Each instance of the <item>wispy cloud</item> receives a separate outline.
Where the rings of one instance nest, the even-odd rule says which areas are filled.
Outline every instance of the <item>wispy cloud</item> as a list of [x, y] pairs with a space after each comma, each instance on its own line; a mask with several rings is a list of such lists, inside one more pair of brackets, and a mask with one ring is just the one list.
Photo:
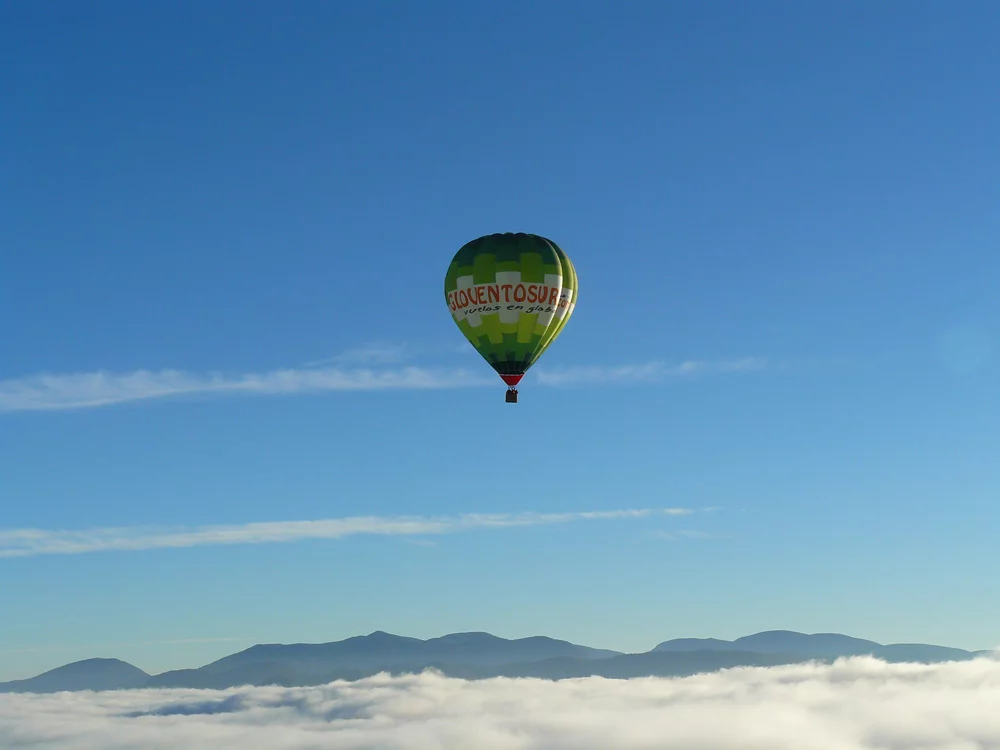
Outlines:
[[651, 532], [652, 536], [672, 541], [684, 539], [689, 539], [710, 540], [730, 538], [730, 535], [691, 529], [673, 531], [659, 530]]
[[283, 395], [335, 391], [356, 391], [394, 389], [443, 389], [495, 384], [496, 379], [464, 369], [445, 370], [414, 367], [391, 369], [352, 369], [334, 368], [277, 370], [263, 373], [228, 376], [220, 374], [196, 374], [177, 370], [139, 371], [122, 374], [103, 372], [56, 375], [39, 375], [16, 379], [0, 380], [0, 411], [31, 411], [87, 408], [181, 395]]
[[579, 750], [696, 750], [830, 750], [952, 750], [1000, 747], [1000, 661], [985, 659], [929, 665], [889, 664], [865, 656], [823, 665], [810, 663], [768, 668], [739, 668], [682, 678], [603, 679], [586, 678], [557, 681], [533, 679], [460, 680], [433, 673], [392, 677], [385, 674], [354, 682], [341, 681], [314, 687], [241, 687], [228, 690], [158, 689], [72, 693], [0, 695], [0, 734], [9, 750], [84, 750], [138, 748], [158, 750], [193, 747], [306, 750], [322, 747], [329, 750], [453, 748]]
[[61, 554], [65, 555], [107, 551], [128, 551], [213, 545], [274, 543], [313, 539], [334, 539], [359, 535], [416, 536], [440, 535], [467, 531], [570, 523], [575, 521], [631, 519], [666, 515], [689, 515], [693, 510], [682, 508], [668, 508], [552, 513], [489, 514], [466, 514], [448, 517], [399, 516], [395, 517], [354, 517], [299, 521], [283, 521], [228, 525], [160, 528], [140, 527], [111, 527], [82, 530], [0, 529], [0, 558]]
[[417, 546], [426, 547], [433, 547], [437, 546], [437, 542], [433, 540], [420, 538], [409, 538], [411, 539], [406, 539], [407, 543]]
[[[39, 374], [0, 381], [0, 412], [65, 410], [89, 408], [177, 396], [288, 395], [338, 391], [445, 389], [499, 385], [499, 380], [487, 366], [456, 368], [388, 365], [403, 358], [405, 348], [399, 345], [374, 345], [326, 360], [324, 366], [310, 366], [246, 374], [196, 373], [179, 370], [140, 370], [124, 373], [103, 371], [62, 374]], [[538, 384], [548, 386], [655, 383], [674, 377], [730, 372], [748, 372], [763, 369], [766, 362], [755, 357], [721, 362], [688, 361], [673, 366], [657, 362], [613, 367], [589, 366], [531, 371]]]
[[306, 367], [314, 367], [330, 365], [338, 366], [381, 365], [387, 365], [400, 363], [409, 359], [410, 349], [406, 344], [397, 343], [374, 342], [357, 348], [349, 350], [337, 355], [306, 363]]
[[582, 366], [547, 369], [539, 372], [537, 376], [539, 384], [550, 385], [583, 385], [656, 383], [673, 378], [712, 374], [757, 372], [766, 369], [767, 363], [766, 359], [755, 357], [746, 357], [737, 359], [716, 361], [690, 360], [675, 364], [660, 362], [614, 366]]

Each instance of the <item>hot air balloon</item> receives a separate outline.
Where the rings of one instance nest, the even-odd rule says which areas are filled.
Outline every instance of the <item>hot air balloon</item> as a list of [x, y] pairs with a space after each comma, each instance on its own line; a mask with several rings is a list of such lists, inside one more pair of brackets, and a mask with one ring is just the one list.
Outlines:
[[522, 233], [497, 233], [478, 238], [461, 247], [452, 260], [445, 278], [445, 297], [454, 320], [463, 334], [507, 384], [506, 402], [517, 403], [517, 386], [525, 373], [558, 336], [572, 314], [577, 299], [577, 275], [572, 263], [564, 251], [552, 241], [538, 235]]

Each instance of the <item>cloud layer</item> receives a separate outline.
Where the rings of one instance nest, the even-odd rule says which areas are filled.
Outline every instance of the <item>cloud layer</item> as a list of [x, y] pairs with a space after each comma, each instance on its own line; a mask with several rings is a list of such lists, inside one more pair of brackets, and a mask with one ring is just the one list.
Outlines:
[[[385, 366], [402, 355], [402, 348], [370, 347], [332, 358], [333, 366], [310, 367], [231, 375], [215, 373], [202, 374], [176, 370], [138, 370], [126, 373], [97, 372], [61, 374], [43, 374], [0, 380], [0, 412], [61, 410], [91, 408], [144, 400], [190, 395], [287, 395], [337, 391], [368, 391], [394, 389], [447, 389], [498, 385], [500, 380], [487, 368], [432, 368], [413, 366]], [[718, 362], [691, 361], [671, 366], [660, 362], [612, 367], [576, 367], [537, 372], [537, 383], [548, 386], [652, 383], [673, 377], [720, 372], [745, 372], [763, 369], [765, 362], [755, 357]], [[376, 365], [371, 367], [356, 367], [358, 363]]]
[[826, 666], [808, 664], [771, 668], [742, 668], [679, 679], [652, 678], [625, 680], [590, 678], [552, 682], [530, 679], [496, 679], [471, 682], [429, 674], [392, 678], [382, 675], [353, 683], [340, 682], [313, 688], [241, 688], [224, 691], [157, 690], [41, 695], [0, 695], [0, 735], [7, 750], [173, 750], [177, 748], [240, 748], [244, 750], [457, 750], [761, 750], [973, 750], [1000, 747], [1000, 661], [986, 660], [930, 665], [890, 664], [861, 656]]
[[58, 554], [76, 554], [105, 551], [127, 551], [212, 545], [288, 542], [307, 539], [333, 539], [357, 535], [415, 536], [444, 534], [476, 530], [556, 524], [590, 520], [610, 520], [647, 517], [657, 515], [687, 515], [694, 511], [682, 508], [630, 509], [553, 513], [489, 514], [468, 514], [440, 517], [400, 516], [394, 517], [354, 517], [297, 521], [283, 521], [228, 525], [160, 528], [140, 527], [111, 527], [82, 530], [0, 529], [0, 558]]

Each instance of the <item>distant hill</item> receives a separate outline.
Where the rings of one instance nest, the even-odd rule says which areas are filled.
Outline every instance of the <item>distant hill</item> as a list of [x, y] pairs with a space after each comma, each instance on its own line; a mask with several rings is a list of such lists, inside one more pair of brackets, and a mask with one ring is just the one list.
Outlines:
[[806, 634], [793, 631], [777, 630], [763, 632], [739, 638], [734, 641], [729, 641], [714, 639], [678, 639], [664, 642], [655, 647], [653, 651], [680, 651], [699, 650], [744, 651], [763, 653], [778, 653], [799, 654], [813, 656], [842, 656], [870, 654], [881, 645], [875, 642], [833, 633]]
[[149, 681], [150, 675], [134, 666], [117, 659], [93, 658], [65, 665], [28, 679], [0, 683], [0, 693], [9, 692], [23, 692], [46, 693], [63, 691], [104, 690], [130, 689], [144, 686]]
[[468, 679], [480, 679], [492, 677], [530, 677], [546, 679], [564, 679], [593, 676], [615, 679], [626, 679], [640, 677], [679, 677], [743, 666], [775, 666], [802, 662], [797, 655], [756, 653], [740, 651], [708, 651], [649, 652], [634, 654], [622, 654], [604, 659], [588, 661], [570, 658], [558, 658], [529, 663], [506, 665], [499, 667], [476, 667], [453, 665], [431, 665], [446, 675]]
[[449, 676], [478, 679], [501, 676], [558, 679], [593, 676], [622, 679], [645, 676], [683, 676], [741, 666], [772, 666], [814, 660], [829, 662], [841, 656], [871, 655], [892, 662], [910, 661], [931, 662], [967, 660], [988, 654], [926, 644], [884, 644], [834, 633], [807, 634], [780, 630], [749, 635], [733, 640], [686, 638], [665, 641], [647, 653], [629, 654], [594, 648], [541, 636], [509, 640], [482, 632], [452, 634], [425, 640], [381, 632], [323, 644], [260, 644], [198, 668], [172, 671], [152, 676], [129, 664], [115, 659], [90, 659], [66, 665], [29, 679], [0, 684], [0, 692], [44, 692], [88, 690], [113, 690], [149, 687], [227, 688], [242, 685], [304, 686], [322, 684], [335, 680], [356, 680], [382, 672], [415, 673], [431, 667]]
[[615, 656], [620, 652], [592, 648], [541, 636], [510, 640], [481, 632], [453, 634], [427, 640], [423, 640], [377, 631], [371, 634], [323, 644], [275, 644], [257, 645], [197, 669], [166, 672], [150, 679], [149, 687], [188, 687], [219, 688], [237, 685], [247, 680], [257, 685], [266, 674], [273, 684], [317, 684], [334, 679], [354, 679], [384, 671], [418, 670], [437, 663], [487, 667], [565, 657], [587, 661]]
[[918, 661], [926, 663], [967, 660], [986, 653], [925, 644], [895, 644], [885, 645], [872, 641], [834, 633], [805, 634], [793, 631], [778, 630], [763, 632], [729, 641], [714, 639], [675, 639], [661, 643], [654, 648], [653, 652], [681, 652], [697, 650], [734, 651], [780, 654], [791, 654], [812, 658], [833, 658], [851, 656], [871, 655], [889, 662]]

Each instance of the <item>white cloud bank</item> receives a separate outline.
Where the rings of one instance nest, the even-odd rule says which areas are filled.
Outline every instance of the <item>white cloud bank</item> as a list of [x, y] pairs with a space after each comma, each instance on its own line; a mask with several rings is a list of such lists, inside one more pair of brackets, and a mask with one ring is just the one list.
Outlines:
[[431, 673], [394, 678], [383, 675], [353, 683], [338, 682], [311, 688], [240, 688], [223, 691], [177, 689], [43, 695], [0, 695], [0, 739], [5, 750], [174, 750], [181, 748], [238, 748], [245, 750], [654, 750], [985, 750], [1000, 747], [1000, 661], [984, 659], [935, 665], [889, 664], [862, 656], [823, 666], [809, 664], [770, 668], [742, 668], [679, 679], [651, 678], [624, 680], [589, 678], [553, 682], [531, 679], [458, 680]]
[[466, 514], [448, 517], [399, 516], [395, 517], [352, 517], [314, 520], [265, 522], [234, 525], [159, 528], [141, 527], [111, 527], [80, 530], [0, 529], [0, 558], [58, 554], [76, 554], [105, 551], [128, 551], [213, 545], [289, 542], [308, 539], [334, 539], [357, 535], [415, 536], [448, 534], [474, 530], [545, 525], [591, 520], [611, 520], [648, 517], [656, 515], [687, 515], [694, 511], [682, 508], [630, 509], [552, 513], [488, 514]]
[[[432, 368], [412, 366], [349, 367], [350, 363], [362, 362], [383, 365], [403, 355], [400, 348], [372, 347], [345, 354], [333, 359], [337, 366], [310, 367], [231, 375], [216, 373], [195, 373], [178, 370], [140, 370], [124, 373], [101, 371], [87, 373], [41, 374], [0, 380], [0, 412], [65, 410], [97, 407], [144, 400], [190, 395], [288, 395], [338, 391], [445, 389], [488, 386], [503, 387], [500, 381], [487, 366], [476, 368]], [[549, 386], [653, 383], [673, 377], [712, 373], [745, 372], [764, 369], [764, 361], [755, 357], [722, 362], [690, 361], [671, 366], [657, 362], [638, 365], [578, 367], [532, 372], [539, 384]]]

